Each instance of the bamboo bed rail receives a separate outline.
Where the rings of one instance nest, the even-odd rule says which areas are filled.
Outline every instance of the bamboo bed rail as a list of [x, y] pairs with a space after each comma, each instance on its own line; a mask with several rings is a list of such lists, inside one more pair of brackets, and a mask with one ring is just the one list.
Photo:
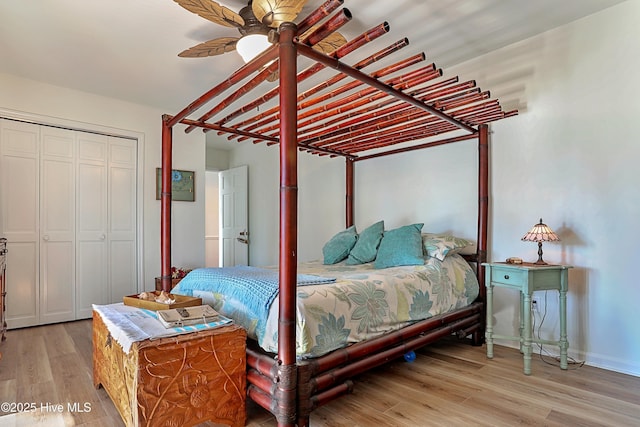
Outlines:
[[[307, 416], [313, 410], [352, 388], [353, 384], [350, 379], [368, 370], [422, 347], [439, 339], [462, 331], [466, 336], [475, 331], [479, 326], [482, 314], [482, 303], [476, 303], [458, 312], [438, 316], [418, 322], [410, 326], [371, 340], [354, 344], [349, 347], [337, 350], [325, 356], [300, 362], [298, 366], [298, 392], [307, 395], [299, 401], [313, 402], [306, 408]], [[255, 348], [247, 347], [247, 363], [250, 368], [247, 374], [248, 388], [258, 399], [257, 403], [272, 412], [272, 402], [262, 396], [272, 395], [278, 379], [278, 362]], [[425, 334], [425, 330], [431, 331]]]
[[[404, 89], [408, 88], [440, 76], [441, 74], [435, 70], [435, 64], [412, 71], [388, 80], [386, 83], [391, 86], [400, 87]], [[298, 120], [313, 116], [329, 110], [337, 109], [341, 106], [357, 100], [374, 93], [376, 89], [368, 88], [344, 97], [338, 100], [321, 106], [315, 109], [302, 113], [298, 113]], [[355, 81], [346, 84], [329, 93], [304, 102], [302, 101], [298, 103], [298, 109], [302, 110], [323, 102], [363, 85], [363, 83]], [[375, 78], [379, 78], [391, 74], [418, 63], [424, 61], [425, 57], [423, 54], [419, 54], [377, 71], [371, 74]], [[247, 128], [252, 129], [274, 121], [280, 118], [277, 113]], [[277, 128], [277, 124], [264, 128], [258, 129], [257, 132], [268, 132]], [[241, 137], [239, 141], [244, 140]]]
[[[331, 54], [337, 58], [342, 58], [351, 53], [365, 44], [374, 40], [389, 31], [388, 23], [386, 22], [362, 34], [363, 35], [346, 43]], [[278, 95], [279, 87], [275, 87], [260, 97], [223, 118], [217, 124], [222, 125], [227, 122], [232, 120], [241, 115], [257, 108]], [[300, 83], [324, 69], [324, 65], [317, 63], [298, 74], [296, 83]], [[389, 54], [387, 51], [381, 51], [376, 56], [372, 56], [355, 65], [357, 67], [362, 68]], [[277, 111], [277, 107], [273, 107], [268, 114], [271, 114]], [[236, 126], [242, 126], [247, 123], [241, 123]], [[396, 51], [399, 47], [391, 45], [396, 48], [392, 50]], [[404, 39], [405, 45], [409, 42]], [[402, 44], [398, 41], [397, 45]], [[262, 117], [256, 116], [257, 119]], [[386, 50], [391, 50], [391, 47]]]
[[[368, 97], [364, 97], [352, 103], [345, 107], [324, 112], [311, 119], [304, 121], [298, 123], [299, 135], [309, 138], [315, 136], [320, 136], [320, 133], [312, 134], [309, 133], [322, 130], [324, 128], [328, 131], [352, 124], [375, 117], [384, 115], [397, 109], [408, 108], [389, 95], [378, 92]], [[424, 102], [428, 102], [440, 96], [466, 89], [475, 85], [475, 81], [450, 85], [421, 97], [422, 92], [434, 90], [431, 87], [413, 91], [409, 94], [413, 96], [417, 96]], [[385, 100], [376, 103], [380, 98]], [[438, 73], [435, 77], [439, 77], [442, 73]], [[319, 121], [323, 121], [319, 124], [315, 124]], [[438, 86], [438, 83], [431, 86]], [[457, 81], [457, 79], [451, 79], [450, 80]], [[407, 89], [411, 86], [407, 84]], [[419, 80], [418, 84], [423, 82]]]

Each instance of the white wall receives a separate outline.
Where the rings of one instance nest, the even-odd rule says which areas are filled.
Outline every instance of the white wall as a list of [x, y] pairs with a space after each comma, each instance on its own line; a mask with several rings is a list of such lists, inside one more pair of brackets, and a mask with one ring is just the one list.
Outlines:
[[[154, 289], [154, 278], [160, 274], [160, 201], [155, 199], [155, 169], [161, 164], [161, 115], [168, 112], [130, 103], [24, 79], [12, 75], [0, 74], [0, 109], [34, 117], [42, 117], [49, 123], [64, 123], [73, 122], [83, 128], [92, 129], [106, 127], [128, 135], [135, 134], [140, 135], [145, 150], [139, 154], [144, 162], [143, 193], [138, 196], [143, 198], [143, 253], [142, 260], [144, 289]], [[172, 225], [172, 241], [173, 265], [191, 267], [204, 265], [204, 202], [205, 138], [200, 131], [186, 135], [179, 126], [174, 131], [174, 154], [173, 167], [177, 169], [195, 170], [196, 180], [196, 202], [177, 202], [173, 204]]]
[[[543, 248], [546, 261], [571, 264], [568, 304], [569, 340], [574, 355], [594, 365], [640, 375], [640, 342], [637, 331], [640, 315], [634, 304], [640, 297], [636, 276], [638, 221], [640, 214], [640, 190], [637, 184], [640, 174], [636, 164], [640, 151], [636, 133], [631, 130], [640, 114], [640, 84], [635, 75], [640, 63], [638, 52], [640, 2], [630, 1], [560, 28], [503, 49], [459, 67], [458, 73], [476, 74], [481, 85], [503, 91], [505, 100], [521, 104], [521, 115], [495, 124], [492, 139], [492, 201], [490, 226], [492, 259], [503, 260], [510, 255], [536, 260], [537, 245], [519, 241], [521, 237], [540, 217], [559, 234], [562, 242], [545, 244]], [[515, 326], [515, 296], [506, 294], [498, 301], [498, 332], [512, 332]], [[548, 315], [542, 329], [543, 336], [558, 332], [557, 297], [549, 293]]]
[[211, 148], [206, 148], [206, 169], [212, 171], [220, 171], [225, 170], [229, 168], [229, 158], [230, 154], [229, 151]]
[[[546, 261], [571, 264], [568, 304], [570, 355], [592, 365], [640, 376], [640, 340], [638, 336], [640, 290], [636, 271], [640, 208], [639, 171], [640, 145], [632, 128], [640, 114], [640, 81], [634, 77], [640, 67], [638, 51], [640, 3], [631, 1], [445, 71], [445, 76], [461, 75], [461, 81], [475, 78], [483, 89], [490, 89], [508, 109], [518, 107], [520, 114], [492, 125], [491, 158], [490, 260], [501, 260], [514, 255], [534, 262], [538, 246], [519, 240], [540, 217], [560, 235], [562, 242], [543, 245]], [[356, 164], [356, 225], [361, 228], [383, 218], [388, 228], [411, 222], [425, 221], [425, 230], [447, 230], [465, 237], [475, 237], [476, 166], [474, 142], [466, 142], [456, 146], [447, 146]], [[324, 241], [344, 226], [344, 161], [299, 155], [299, 260], [319, 258]], [[277, 263], [278, 213], [278, 147], [235, 148], [230, 159], [231, 165], [249, 164], [250, 183], [251, 260], [254, 265]], [[496, 333], [517, 334], [517, 294], [498, 290], [495, 303]], [[540, 334], [545, 338], [558, 332], [557, 293], [550, 291], [546, 298], [548, 312]]]

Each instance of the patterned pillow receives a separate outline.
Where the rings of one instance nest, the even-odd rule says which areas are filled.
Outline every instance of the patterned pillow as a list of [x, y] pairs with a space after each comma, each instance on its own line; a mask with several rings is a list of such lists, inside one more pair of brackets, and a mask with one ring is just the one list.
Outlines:
[[418, 223], [401, 227], [393, 230], [385, 231], [374, 264], [375, 268], [385, 268], [402, 265], [423, 265], [424, 259], [421, 235], [422, 223]]
[[376, 257], [379, 245], [384, 233], [384, 221], [380, 221], [363, 230], [359, 235], [355, 245], [350, 252], [347, 259], [346, 264], [351, 265], [361, 264], [373, 261]]
[[423, 233], [422, 236], [422, 240], [425, 252], [425, 254], [441, 261], [444, 260], [447, 254], [455, 252], [472, 244], [472, 242], [465, 239], [446, 234]]
[[324, 264], [335, 264], [345, 259], [356, 243], [358, 236], [355, 226], [352, 226], [342, 231], [333, 236], [324, 246], [322, 250], [324, 259]]

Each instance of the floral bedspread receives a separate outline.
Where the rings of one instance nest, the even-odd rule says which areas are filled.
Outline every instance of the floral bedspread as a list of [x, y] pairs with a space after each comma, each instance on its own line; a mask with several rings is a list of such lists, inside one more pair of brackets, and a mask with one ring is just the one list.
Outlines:
[[[469, 305], [478, 296], [478, 282], [472, 269], [462, 257], [456, 254], [449, 254], [444, 261], [426, 257], [424, 265], [375, 269], [372, 263], [347, 266], [344, 262], [332, 265], [323, 265], [321, 261], [299, 264], [298, 274], [311, 274], [338, 279], [334, 283], [297, 287], [297, 336], [296, 353], [299, 358], [317, 357], [339, 348], [401, 328], [411, 323]], [[223, 315], [231, 318], [246, 329], [249, 336], [257, 340], [259, 345], [268, 352], [277, 352], [278, 298], [274, 300], [270, 308], [264, 333], [257, 334], [258, 319], [247, 316], [240, 301], [222, 294], [203, 290], [181, 291], [179, 284], [172, 292], [200, 297]]]

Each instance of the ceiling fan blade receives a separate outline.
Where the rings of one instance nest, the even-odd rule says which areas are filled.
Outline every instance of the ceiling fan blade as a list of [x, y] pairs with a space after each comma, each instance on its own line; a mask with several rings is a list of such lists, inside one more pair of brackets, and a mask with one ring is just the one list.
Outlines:
[[279, 70], [276, 70], [268, 76], [266, 80], [269, 82], [274, 82], [278, 81], [279, 77]]
[[277, 28], [284, 22], [293, 22], [304, 6], [307, 0], [253, 0], [252, 7], [253, 12], [256, 18], [265, 25], [270, 27]]
[[189, 11], [198, 15], [217, 24], [229, 27], [241, 28], [245, 24], [243, 18], [237, 13], [228, 8], [221, 5], [212, 0], [173, 0], [178, 4]]
[[[328, 55], [343, 45], [347, 43], [346, 39], [343, 35], [336, 31], [335, 31], [323, 39], [312, 46], [312, 48], [323, 53]], [[314, 33], [320, 25], [314, 25], [302, 34], [299, 38], [303, 43], [310, 44], [307, 40], [310, 34]]]
[[319, 42], [315, 44], [312, 48], [325, 54], [329, 55], [337, 49], [347, 43], [346, 38], [341, 34], [337, 32], [334, 32]]
[[236, 44], [239, 38], [231, 37], [226, 37], [222, 38], [219, 38], [198, 44], [178, 54], [179, 57], [185, 57], [196, 58], [219, 55], [236, 49]]

